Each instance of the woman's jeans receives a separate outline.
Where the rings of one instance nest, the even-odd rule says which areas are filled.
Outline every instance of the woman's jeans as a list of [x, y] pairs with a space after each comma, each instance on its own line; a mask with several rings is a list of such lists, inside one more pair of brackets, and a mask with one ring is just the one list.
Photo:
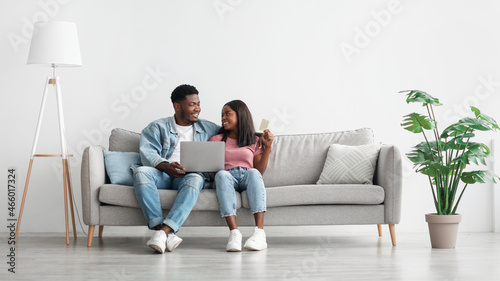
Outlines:
[[254, 168], [250, 169], [239, 167], [220, 171], [215, 175], [215, 186], [221, 214], [222, 217], [232, 216], [236, 216], [237, 200], [236, 191], [241, 192], [247, 189], [248, 198], [251, 211], [253, 214], [266, 211], [266, 193], [263, 181], [262, 176], [258, 170]]
[[[195, 204], [198, 198], [198, 196], [204, 185], [205, 180], [202, 175], [195, 173], [189, 173], [177, 178], [173, 177], [168, 174], [153, 167], [146, 166], [142, 166], [134, 169], [134, 187], [136, 196], [145, 217], [148, 223], [148, 227], [153, 230], [155, 226], [163, 224], [168, 226], [176, 233], [187, 218]], [[158, 189], [169, 189], [179, 191], [171, 209], [164, 219]]]

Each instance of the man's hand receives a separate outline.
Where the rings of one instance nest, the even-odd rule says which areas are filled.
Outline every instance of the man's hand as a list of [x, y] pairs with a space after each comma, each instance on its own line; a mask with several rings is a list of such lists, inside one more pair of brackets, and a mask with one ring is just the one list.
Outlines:
[[161, 171], [165, 172], [172, 176], [176, 178], [181, 176], [185, 174], [185, 168], [183, 167], [177, 162], [170, 163], [166, 162], [162, 162], [157, 166], [155, 167]]

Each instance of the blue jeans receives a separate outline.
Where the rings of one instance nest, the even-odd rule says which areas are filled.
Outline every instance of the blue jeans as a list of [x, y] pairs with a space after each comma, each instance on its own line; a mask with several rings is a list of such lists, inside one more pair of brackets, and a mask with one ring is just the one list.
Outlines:
[[[144, 215], [148, 223], [148, 227], [153, 230], [155, 226], [163, 224], [169, 226], [176, 234], [185, 221], [193, 208], [204, 185], [204, 179], [202, 175], [195, 173], [189, 173], [177, 178], [173, 177], [168, 174], [153, 167], [145, 166], [141, 166], [134, 169], [134, 183], [135, 193]], [[165, 189], [178, 190], [177, 196], [171, 209], [165, 219], [163, 216], [158, 189]]]
[[262, 176], [258, 170], [254, 168], [250, 169], [239, 167], [220, 171], [215, 175], [215, 186], [220, 208], [221, 216], [224, 217], [236, 215], [237, 200], [236, 197], [236, 191], [241, 192], [247, 189], [248, 198], [251, 211], [253, 214], [266, 211], [266, 192]]

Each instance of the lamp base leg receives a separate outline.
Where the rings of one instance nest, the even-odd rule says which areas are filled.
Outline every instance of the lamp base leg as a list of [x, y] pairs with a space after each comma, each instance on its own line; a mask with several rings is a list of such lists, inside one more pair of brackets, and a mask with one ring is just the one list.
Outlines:
[[18, 236], [22, 218], [25, 201], [29, 184], [30, 176], [32, 168], [33, 162], [33, 158], [31, 158], [29, 164], [28, 172], [25, 185], [24, 190], [23, 196], [19, 213], [16, 230], [15, 235], [15, 239], [14, 241], [16, 244]]

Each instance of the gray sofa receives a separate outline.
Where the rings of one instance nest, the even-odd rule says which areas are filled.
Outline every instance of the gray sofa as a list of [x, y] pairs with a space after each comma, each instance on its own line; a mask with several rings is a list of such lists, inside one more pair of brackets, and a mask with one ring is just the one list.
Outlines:
[[[317, 185], [316, 183], [322, 171], [330, 144], [359, 145], [373, 143], [373, 133], [371, 129], [364, 128], [356, 130], [328, 133], [293, 135], [276, 135], [268, 166], [263, 178], [266, 186], [268, 211], [265, 216], [265, 226], [318, 225], [352, 225], [377, 224], [381, 236], [381, 224], [388, 224], [393, 245], [396, 245], [394, 224], [399, 223], [401, 210], [402, 174], [401, 157], [398, 149], [392, 145], [382, 145], [378, 158], [374, 178], [373, 185], [359, 184], [332, 184]], [[135, 195], [133, 186], [118, 185], [110, 184], [106, 174], [102, 146], [90, 146], [84, 150], [81, 168], [81, 178], [83, 217], [85, 224], [89, 225], [88, 238], [88, 246], [91, 246], [95, 226], [99, 226], [99, 237], [102, 237], [103, 226], [146, 226], [146, 222]], [[215, 189], [203, 189], [194, 208], [183, 226], [226, 226], [225, 220], [220, 216]], [[113, 129], [109, 141], [109, 150], [138, 152], [140, 134], [122, 129]], [[249, 206], [246, 191], [238, 199], [238, 224], [242, 226], [253, 226], [254, 222]], [[160, 190], [161, 205], [166, 214], [173, 204], [177, 191], [173, 190]]]

